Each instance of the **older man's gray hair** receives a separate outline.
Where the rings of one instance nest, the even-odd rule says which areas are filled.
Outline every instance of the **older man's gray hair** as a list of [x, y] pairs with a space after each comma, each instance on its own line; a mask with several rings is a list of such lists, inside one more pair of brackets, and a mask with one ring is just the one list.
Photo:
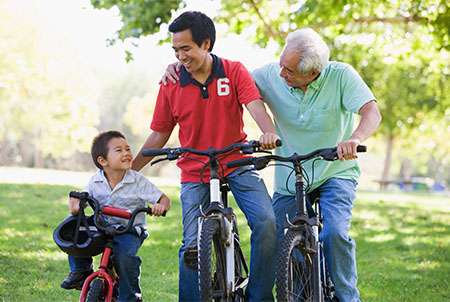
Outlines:
[[314, 71], [321, 72], [324, 67], [328, 64], [330, 51], [326, 44], [317, 32], [310, 28], [303, 28], [288, 34], [284, 51], [294, 51], [299, 54], [300, 60], [298, 64], [298, 69], [300, 73], [305, 74]]

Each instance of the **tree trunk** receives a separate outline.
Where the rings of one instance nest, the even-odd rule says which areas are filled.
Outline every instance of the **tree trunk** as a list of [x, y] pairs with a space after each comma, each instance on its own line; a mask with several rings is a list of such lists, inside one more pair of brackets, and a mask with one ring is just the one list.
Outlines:
[[391, 167], [392, 155], [393, 151], [394, 137], [392, 133], [391, 133], [387, 135], [386, 148], [386, 153], [383, 170], [381, 179], [380, 184], [380, 191], [384, 191], [387, 187], [389, 183], [390, 167]]
[[29, 135], [25, 134], [23, 138], [19, 141], [18, 146], [18, 151], [20, 156], [20, 160], [19, 165], [25, 167], [32, 167], [33, 165], [33, 156], [34, 152], [33, 150], [35, 147], [29, 143], [30, 140], [28, 139]]
[[44, 168], [44, 159], [41, 151], [36, 147], [35, 146], [33, 153], [33, 167], [38, 168]]

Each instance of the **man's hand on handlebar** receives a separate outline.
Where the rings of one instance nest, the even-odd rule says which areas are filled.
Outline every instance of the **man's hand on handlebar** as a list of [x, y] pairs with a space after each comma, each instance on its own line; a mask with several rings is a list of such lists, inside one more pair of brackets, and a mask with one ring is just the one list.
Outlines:
[[357, 146], [361, 144], [361, 141], [358, 139], [351, 139], [344, 141], [340, 142], [337, 146], [337, 151], [338, 159], [341, 160], [349, 160], [356, 159], [357, 157]]
[[262, 134], [259, 140], [262, 149], [267, 150], [276, 148], [278, 146], [276, 142], [281, 139], [280, 138], [277, 134], [267, 132], [267, 133]]
[[161, 216], [167, 212], [170, 209], [171, 205], [170, 199], [165, 195], [162, 195], [158, 202], [152, 208], [152, 215], [155, 216]]

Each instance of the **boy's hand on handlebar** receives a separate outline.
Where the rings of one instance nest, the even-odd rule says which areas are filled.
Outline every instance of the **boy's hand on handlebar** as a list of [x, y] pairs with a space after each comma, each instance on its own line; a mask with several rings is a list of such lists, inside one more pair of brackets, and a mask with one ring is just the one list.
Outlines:
[[68, 202], [69, 212], [73, 215], [77, 215], [79, 211], [80, 207], [80, 200], [78, 198], [70, 197], [69, 198]]
[[338, 144], [337, 149], [337, 154], [339, 159], [342, 160], [349, 160], [356, 159], [357, 157], [357, 146], [361, 144], [361, 141], [358, 139], [348, 139], [350, 140], [343, 141]]
[[157, 216], [161, 216], [167, 212], [170, 208], [171, 207], [171, 203], [169, 199], [166, 195], [163, 195], [160, 199], [158, 203], [155, 204], [152, 208], [152, 215]]
[[276, 141], [281, 139], [280, 138], [277, 134], [268, 132], [261, 135], [259, 141], [261, 145], [262, 149], [267, 150], [277, 148]]

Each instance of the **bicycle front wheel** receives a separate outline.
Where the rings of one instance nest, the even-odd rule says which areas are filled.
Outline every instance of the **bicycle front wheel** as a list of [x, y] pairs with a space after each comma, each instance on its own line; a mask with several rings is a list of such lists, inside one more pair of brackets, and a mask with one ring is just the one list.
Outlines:
[[226, 288], [226, 280], [225, 249], [221, 242], [220, 232], [221, 232], [219, 221], [215, 219], [206, 219], [203, 222], [199, 240], [199, 284], [201, 301], [223, 301], [227, 295]]
[[303, 236], [301, 232], [297, 230], [288, 230], [283, 239], [278, 257], [276, 276], [276, 292], [278, 301], [285, 301], [289, 302], [293, 301], [310, 302], [314, 302], [314, 284], [313, 280], [314, 268], [313, 261], [314, 256], [308, 253], [302, 248]]
[[96, 278], [91, 282], [89, 290], [86, 297], [86, 302], [98, 302], [105, 301], [104, 290], [104, 282], [102, 279]]

